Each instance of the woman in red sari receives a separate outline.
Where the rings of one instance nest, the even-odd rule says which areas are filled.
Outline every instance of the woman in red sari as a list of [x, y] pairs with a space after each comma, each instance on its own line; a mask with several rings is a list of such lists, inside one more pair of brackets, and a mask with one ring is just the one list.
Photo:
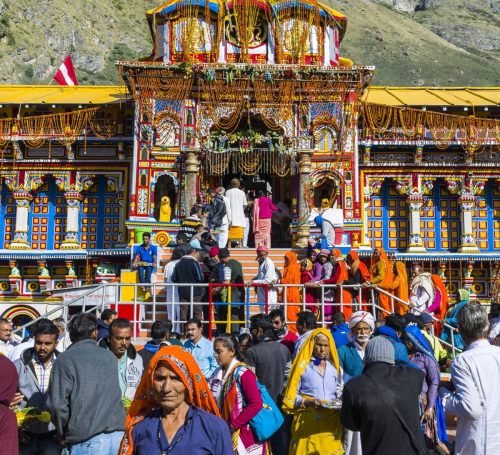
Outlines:
[[220, 410], [222, 417], [228, 424], [232, 434], [233, 448], [236, 455], [266, 455], [268, 450], [268, 442], [258, 442], [255, 435], [249, 424], [253, 417], [257, 415], [264, 405], [257, 384], [256, 376], [248, 366], [242, 362], [238, 347], [238, 343], [235, 337], [231, 335], [223, 335], [216, 338], [214, 342], [215, 357], [219, 365], [210, 379], [210, 388]]

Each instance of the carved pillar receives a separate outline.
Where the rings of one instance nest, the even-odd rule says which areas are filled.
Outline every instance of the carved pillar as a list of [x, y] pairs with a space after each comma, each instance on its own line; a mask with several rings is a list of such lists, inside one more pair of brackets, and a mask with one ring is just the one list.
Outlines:
[[185, 166], [185, 173], [186, 171], [185, 180], [184, 199], [185, 205], [186, 215], [188, 215], [192, 207], [196, 202], [197, 188], [197, 176], [199, 173], [199, 161], [196, 152], [191, 151], [186, 153]]
[[31, 249], [28, 237], [28, 221], [30, 206], [33, 196], [27, 191], [23, 189], [19, 189], [18, 191], [13, 192], [13, 196], [16, 203], [16, 221], [14, 238], [9, 247], [11, 249]]
[[415, 164], [420, 164], [422, 163], [423, 155], [423, 146], [421, 145], [417, 145], [414, 160]]
[[463, 194], [458, 198], [458, 202], [460, 209], [461, 243], [458, 250], [459, 253], [479, 253], [475, 238], [473, 234], [472, 223], [473, 211], [475, 207], [475, 196], [472, 194]]
[[299, 222], [295, 246], [302, 248], [307, 247], [310, 235], [310, 227], [308, 219], [309, 208], [308, 201], [306, 196], [309, 192], [311, 167], [312, 150], [302, 150], [298, 152], [299, 190], [298, 218]]
[[471, 300], [476, 297], [473, 286], [474, 279], [472, 274], [473, 270], [473, 262], [474, 261], [470, 260], [467, 264], [463, 269], [463, 287], [469, 291], [470, 296]]
[[415, 193], [408, 196], [407, 201], [409, 212], [409, 244], [406, 252], [427, 252], [423, 242], [421, 234], [420, 214], [423, 204], [423, 196], [419, 193]]
[[80, 204], [83, 199], [83, 197], [81, 193], [75, 190], [65, 191], [64, 195], [66, 200], [67, 208], [66, 230], [65, 237], [61, 246], [61, 249], [77, 249], [81, 248], [79, 240], [80, 227], [79, 224]]

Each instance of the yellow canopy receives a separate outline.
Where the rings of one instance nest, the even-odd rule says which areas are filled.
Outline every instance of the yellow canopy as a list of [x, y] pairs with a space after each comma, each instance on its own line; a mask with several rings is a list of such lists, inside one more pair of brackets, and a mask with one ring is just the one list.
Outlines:
[[24, 85], [0, 85], [0, 104], [54, 104], [58, 105], [65, 104], [80, 104], [84, 105], [93, 104], [97, 105], [118, 103], [127, 101], [127, 88], [124, 86], [69, 86], [47, 85], [28, 86]]
[[500, 104], [500, 87], [395, 87], [370, 86], [366, 91], [362, 99], [363, 102], [398, 106], [494, 106]]

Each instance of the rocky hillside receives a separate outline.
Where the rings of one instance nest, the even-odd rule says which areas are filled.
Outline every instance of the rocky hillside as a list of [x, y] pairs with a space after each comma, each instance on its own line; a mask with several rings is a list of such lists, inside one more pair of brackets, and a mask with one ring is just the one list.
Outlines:
[[[342, 55], [350, 57], [358, 64], [375, 65], [377, 69], [374, 83], [380, 85], [500, 85], [500, 0], [327, 0], [330, 5], [349, 16], [348, 30], [342, 46]], [[162, 4], [157, 0], [72, 0], [0, 0], [0, 84], [39, 84], [49, 82], [66, 53], [71, 50], [80, 84], [101, 84], [118, 82], [114, 62], [119, 59], [135, 59], [149, 54], [152, 48], [151, 39], [145, 16], [146, 9]]]

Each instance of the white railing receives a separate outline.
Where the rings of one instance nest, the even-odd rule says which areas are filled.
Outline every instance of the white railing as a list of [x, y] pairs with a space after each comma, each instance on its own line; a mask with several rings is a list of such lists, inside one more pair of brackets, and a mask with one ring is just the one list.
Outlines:
[[[141, 283], [107, 283], [75, 289], [73, 293], [79, 293], [66, 302], [55, 307], [41, 317], [45, 318], [61, 313], [65, 323], [76, 312], [91, 312], [99, 315], [105, 307], [117, 310], [120, 316], [130, 320], [134, 329], [134, 339], [144, 333], [149, 325], [156, 320], [170, 318], [175, 328], [188, 321], [176, 316], [177, 310], [176, 305], [187, 305], [187, 319], [194, 317], [197, 305], [203, 309], [202, 323], [208, 324], [210, 336], [215, 325], [226, 325], [227, 332], [243, 327], [248, 329], [251, 315], [280, 307], [287, 318], [287, 309], [291, 306], [298, 306], [301, 311], [315, 307], [319, 310], [318, 325], [323, 327], [331, 325], [326, 316], [343, 310], [347, 306], [352, 306], [353, 311], [364, 309], [372, 313], [376, 320], [378, 315], [395, 313], [395, 301], [410, 309], [410, 304], [378, 287], [364, 288], [360, 285], [323, 285], [309, 286], [290, 284], [278, 284], [274, 286], [245, 284], [231, 285], [201, 283], [197, 284], [172, 284], [159, 282], [148, 285], [152, 296], [146, 301], [142, 300]], [[243, 289], [243, 302], [222, 303], [213, 288], [222, 288]], [[189, 300], [185, 302], [166, 301], [167, 293], [172, 295], [181, 288], [189, 288]], [[301, 295], [301, 302], [287, 302], [286, 288], [298, 288]], [[388, 295], [390, 302], [390, 312], [378, 304], [378, 294]], [[271, 289], [280, 292], [283, 298], [270, 305], [268, 295]], [[306, 292], [316, 288], [318, 302], [306, 303]], [[455, 355], [460, 351], [455, 345], [453, 336], [450, 336], [451, 343], [440, 341]], [[263, 287], [266, 296], [265, 301], [258, 301], [254, 291], [256, 287]], [[227, 317], [221, 320], [216, 317], [217, 309], [227, 305]], [[352, 302], [344, 302], [343, 293], [347, 289], [353, 294]], [[194, 299], [198, 289], [204, 289], [204, 299], [199, 302]], [[444, 329], [456, 332], [455, 328], [433, 317], [434, 321], [442, 324]], [[36, 321], [32, 321], [22, 327], [15, 329], [16, 333], [22, 333]], [[235, 312], [240, 313], [237, 320], [232, 318]], [[65, 290], [55, 291], [63, 295]], [[130, 296], [125, 298], [125, 289]], [[287, 319], [288, 325], [295, 322]], [[412, 312], [419, 313], [415, 308]]]

